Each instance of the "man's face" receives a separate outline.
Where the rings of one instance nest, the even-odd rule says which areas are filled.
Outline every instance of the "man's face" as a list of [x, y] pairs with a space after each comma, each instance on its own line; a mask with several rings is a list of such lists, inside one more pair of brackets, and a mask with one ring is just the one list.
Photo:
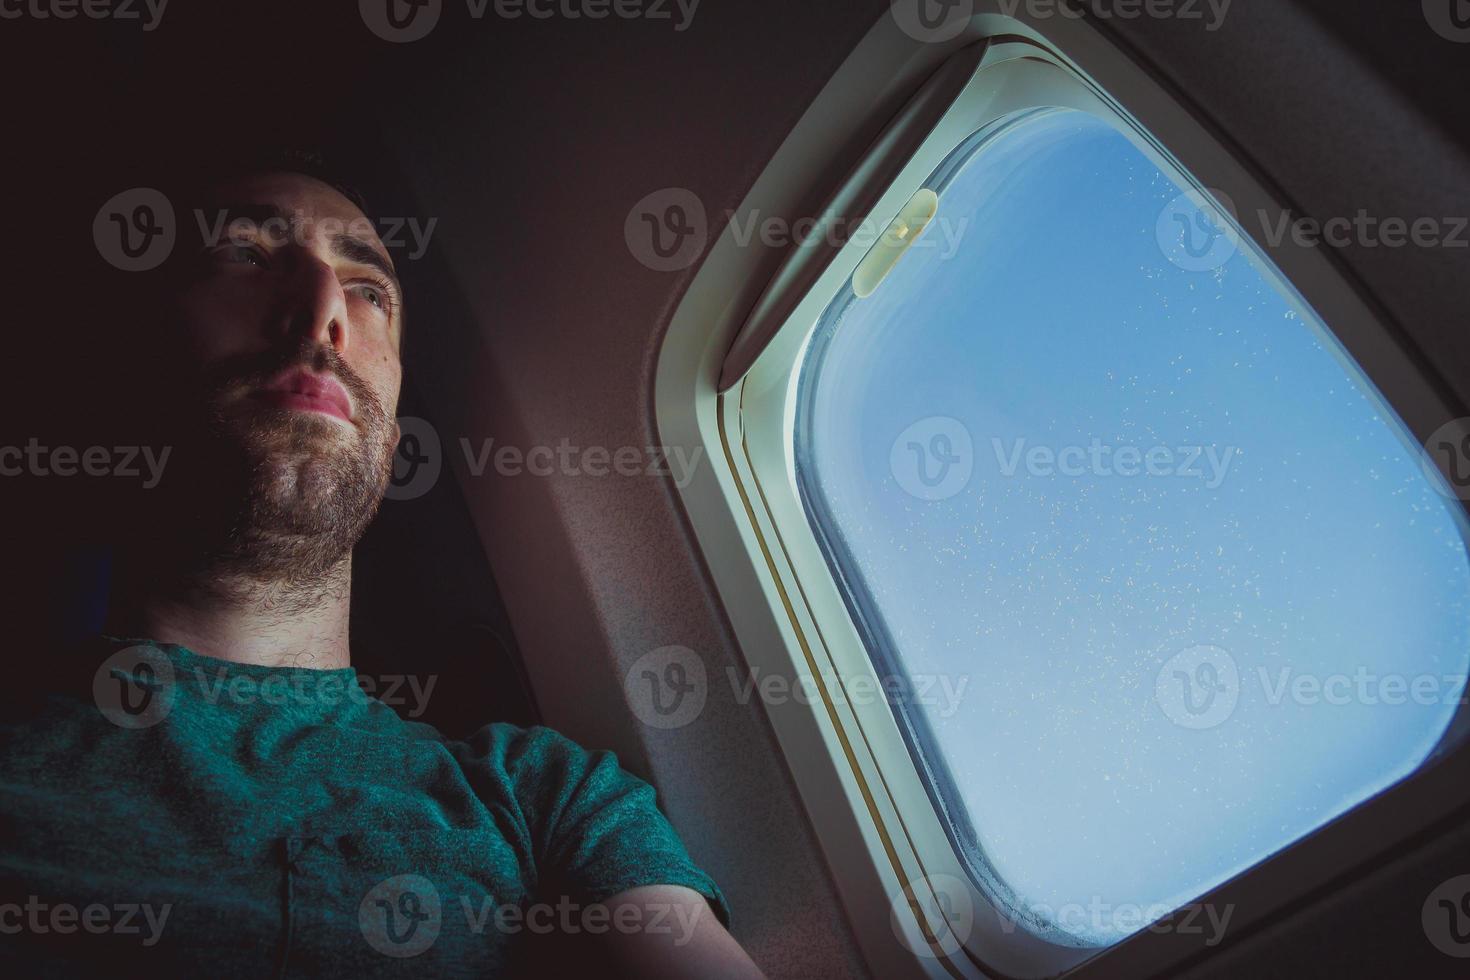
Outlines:
[[[363, 213], [337, 190], [308, 176], [284, 173], [253, 176], [216, 187], [201, 222], [211, 234], [187, 269], [170, 317], [182, 332], [176, 352], [197, 381], [210, 431], [238, 460], [245, 487], [219, 489], [223, 494], [241, 494], [246, 533], [269, 542], [316, 539], [315, 552], [345, 552], [371, 519], [386, 485], [398, 436], [395, 412], [401, 381], [402, 294], [386, 249]], [[271, 568], [291, 561], [283, 551]]]

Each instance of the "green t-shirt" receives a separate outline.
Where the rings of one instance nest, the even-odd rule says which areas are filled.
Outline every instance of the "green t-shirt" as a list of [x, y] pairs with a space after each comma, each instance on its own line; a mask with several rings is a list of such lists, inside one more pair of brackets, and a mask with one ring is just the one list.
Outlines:
[[353, 669], [272, 668], [228, 663], [170, 644], [108, 638], [64, 691], [22, 697], [0, 722], [0, 951], [0, 957], [58, 977], [101, 969], [116, 976], [494, 976], [522, 962], [524, 948], [553, 929], [573, 932], [664, 931], [677, 938], [694, 925], [665, 909], [614, 919], [596, 902], [638, 885], [678, 884], [702, 893], [719, 919], [728, 925], [729, 910], [717, 885], [694, 864], [656, 803], [653, 788], [620, 768], [613, 753], [586, 750], [548, 728], [490, 724], [465, 741], [448, 740], [432, 727], [406, 720], [359, 689]]

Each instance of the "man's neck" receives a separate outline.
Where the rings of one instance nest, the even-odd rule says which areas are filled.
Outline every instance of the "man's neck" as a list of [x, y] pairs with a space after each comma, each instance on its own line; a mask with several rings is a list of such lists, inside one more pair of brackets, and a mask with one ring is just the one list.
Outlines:
[[340, 668], [350, 665], [348, 634], [350, 602], [351, 560], [350, 553], [311, 586], [250, 580], [239, 576], [216, 575], [164, 589], [140, 577], [141, 569], [132, 569], [122, 577], [126, 583], [109, 614], [107, 632], [114, 635], [133, 636], [181, 645], [197, 653], [227, 661], [273, 667]]

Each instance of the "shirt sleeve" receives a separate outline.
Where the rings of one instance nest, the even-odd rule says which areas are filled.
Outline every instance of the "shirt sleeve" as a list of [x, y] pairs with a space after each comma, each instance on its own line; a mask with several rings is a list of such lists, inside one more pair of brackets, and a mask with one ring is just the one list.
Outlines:
[[587, 903], [597, 903], [634, 887], [661, 884], [682, 885], [703, 894], [724, 926], [730, 926], [730, 914], [726, 898], [711, 877], [694, 864], [673, 827], [658, 807], [654, 787], [620, 767], [614, 752], [588, 750], [549, 728], [540, 726], [514, 730], [504, 762], [533, 839], [540, 891]]

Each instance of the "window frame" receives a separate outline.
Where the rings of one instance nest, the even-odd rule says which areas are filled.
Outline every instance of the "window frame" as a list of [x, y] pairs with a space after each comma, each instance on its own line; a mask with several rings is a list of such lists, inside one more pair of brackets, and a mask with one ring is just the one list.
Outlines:
[[[1111, 947], [1081, 949], [1049, 943], [1006, 919], [974, 884], [923, 781], [894, 712], [882, 699], [861, 704], [842, 694], [858, 679], [876, 683], [876, 668], [805, 512], [796, 480], [793, 431], [802, 358], [818, 321], [868, 250], [852, 243], [838, 250], [740, 381], [721, 395], [714, 386], [734, 325], [729, 296], [719, 297], [720, 278], [737, 274], [742, 261], [726, 230], [678, 307], [660, 358], [656, 410], [666, 444], [702, 444], [712, 465], [679, 491], [751, 668], [812, 679], [819, 697], [806, 704], [764, 705], [831, 864], [854, 931], [876, 973], [899, 976], [1152, 976], [1208, 954], [1201, 936], [1184, 932], [1179, 912]], [[1083, 51], [1110, 76], [1109, 95], [1052, 41], [1031, 26], [986, 14], [973, 25], [991, 40], [969, 82], [866, 214], [883, 229], [948, 154], [973, 132], [1010, 113], [1043, 104], [1067, 106], [1109, 118], [1163, 171], [1198, 177], [1201, 185], [1224, 187], [1241, 209], [1280, 205], [1250, 173], [1146, 75], [1082, 23], [1057, 24], [1069, 52]], [[1330, 881], [1381, 857], [1453, 812], [1470, 810], [1470, 751], [1462, 748], [1426, 762], [1415, 774], [1198, 898], [1234, 909], [1228, 941], [1280, 917]], [[1278, 244], [1254, 242], [1320, 316], [1419, 439], [1455, 414], [1435, 383], [1383, 326], [1370, 304], [1322, 252], [1295, 244], [1288, 237]], [[932, 891], [962, 882], [975, 913], [973, 925], [931, 920], [939, 903]], [[1150, 116], [1147, 126], [1114, 99], [1120, 91]], [[983, 665], [978, 664], [971, 683], [983, 683]], [[1464, 727], [1464, 706], [1450, 732]], [[758, 184], [748, 201], [770, 192]]]

